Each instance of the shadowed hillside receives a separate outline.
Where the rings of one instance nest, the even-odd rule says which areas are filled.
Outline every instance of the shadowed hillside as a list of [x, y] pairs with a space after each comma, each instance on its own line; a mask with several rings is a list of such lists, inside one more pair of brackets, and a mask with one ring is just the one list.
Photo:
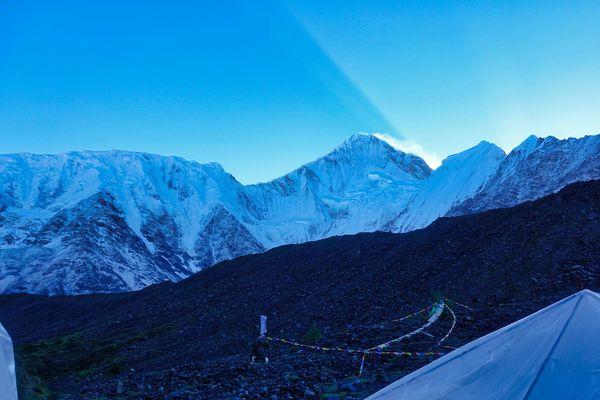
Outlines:
[[[374, 233], [330, 238], [316, 242], [279, 247], [263, 253], [221, 263], [181, 282], [156, 285], [139, 292], [69, 297], [14, 295], [0, 297], [0, 320], [13, 337], [21, 366], [27, 370], [28, 390], [63, 394], [63, 398], [261, 398], [317, 398], [344, 394], [357, 399], [432, 359], [409, 357], [383, 357], [367, 359], [366, 371], [361, 380], [349, 378], [357, 373], [358, 361], [351, 355], [305, 351], [272, 344], [268, 366], [253, 366], [248, 363], [250, 345], [258, 333], [258, 316], [262, 313], [269, 317], [269, 333], [275, 336], [300, 340], [314, 323], [322, 334], [319, 344], [365, 348], [383, 342], [422, 324], [418, 318], [391, 326], [380, 324], [430, 305], [436, 293], [474, 308], [473, 313], [457, 306], [458, 326], [446, 343], [454, 348], [585, 287], [594, 290], [600, 289], [600, 180], [571, 185], [556, 194], [514, 207], [461, 217], [439, 219], [428, 228], [405, 234]], [[435, 345], [436, 341], [422, 334], [399, 348], [410, 351], [449, 351]], [[446, 312], [429, 333], [440, 338], [452, 323]]]

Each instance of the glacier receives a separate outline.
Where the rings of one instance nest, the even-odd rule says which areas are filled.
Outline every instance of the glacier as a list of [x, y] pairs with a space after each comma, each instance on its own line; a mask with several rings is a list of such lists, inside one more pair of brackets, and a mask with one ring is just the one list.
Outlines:
[[507, 155], [495, 145], [485, 142], [447, 159], [434, 171], [418, 156], [402, 152], [374, 135], [356, 133], [328, 154], [270, 182], [244, 186], [217, 163], [201, 164], [180, 158], [125, 151], [79, 151], [55, 155], [15, 154], [0, 155], [0, 293], [27, 292], [50, 294], [72, 294], [137, 290], [166, 280], [177, 281], [218, 262], [286, 244], [303, 242], [338, 235], [377, 231], [405, 232], [425, 227], [439, 217], [464, 214], [513, 205], [552, 193], [575, 181], [600, 178], [600, 136], [588, 136], [581, 139], [529, 138]]

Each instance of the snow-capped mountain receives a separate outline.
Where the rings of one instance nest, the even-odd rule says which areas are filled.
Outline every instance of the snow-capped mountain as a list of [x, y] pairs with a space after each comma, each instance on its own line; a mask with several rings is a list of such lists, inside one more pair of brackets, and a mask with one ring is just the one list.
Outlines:
[[473, 213], [490, 209], [510, 207], [526, 201], [533, 200], [558, 191], [565, 186], [576, 181], [582, 181], [600, 178], [600, 134], [579, 139], [572, 138], [561, 140], [551, 136], [544, 138], [530, 136], [521, 144], [509, 153], [499, 166], [496, 172], [476, 194], [451, 210], [449, 215], [457, 215]]
[[255, 202], [262, 233], [262, 242], [268, 247], [289, 243], [296, 243], [336, 235], [379, 230], [383, 228], [393, 215], [401, 212], [411, 198], [421, 187], [431, 172], [430, 167], [419, 157], [401, 152], [374, 136], [358, 134], [351, 137], [329, 154], [271, 182], [248, 186], [248, 194]]
[[164, 157], [138, 153], [112, 151], [108, 152], [75, 152], [53, 156], [21, 154], [0, 156], [0, 290], [60, 293], [76, 293], [94, 291], [135, 289], [167, 279], [178, 280], [200, 269], [223, 259], [264, 250], [240, 221], [252, 218], [243, 203], [251, 204], [243, 186], [217, 164], [202, 165], [174, 157]]
[[271, 182], [244, 186], [217, 164], [201, 164], [177, 158], [122, 151], [98, 152], [73, 152], [56, 155], [13, 154], [0, 156], [0, 292], [75, 293], [134, 290], [165, 280], [178, 280], [216, 262], [290, 243], [296, 243], [337, 235], [376, 230], [407, 231], [424, 227], [440, 216], [511, 205], [556, 191], [571, 182], [600, 177], [600, 136], [566, 140], [529, 138], [507, 156], [495, 145], [483, 142], [473, 148], [449, 157], [433, 172], [421, 158], [398, 150], [374, 135], [353, 135], [329, 154]]
[[217, 164], [200, 164], [177, 158], [122, 151], [98, 152], [73, 152], [57, 155], [12, 154], [0, 156], [0, 292], [74, 293], [132, 290], [166, 280], [178, 280], [219, 261], [257, 252], [286, 243], [295, 243], [337, 234], [380, 229], [387, 210], [399, 210], [427, 177], [431, 171], [422, 159], [396, 150], [386, 143], [370, 135], [354, 135], [331, 153], [281, 178], [265, 184], [243, 186]]
[[500, 164], [506, 155], [503, 150], [493, 144], [483, 141], [475, 147], [454, 155], [450, 156], [443, 161], [441, 166], [434, 171], [418, 193], [413, 197], [405, 210], [399, 217], [390, 230], [404, 232], [425, 227], [439, 217], [446, 215], [450, 209], [470, 198], [495, 174]]

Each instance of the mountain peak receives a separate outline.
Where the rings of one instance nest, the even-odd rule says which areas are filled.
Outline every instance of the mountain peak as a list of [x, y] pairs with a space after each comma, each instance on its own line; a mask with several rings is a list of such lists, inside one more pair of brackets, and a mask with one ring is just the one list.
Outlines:
[[495, 148], [499, 148], [498, 146], [493, 143], [490, 142], [485, 140], [482, 140], [475, 146], [472, 148], [480, 149]]
[[365, 133], [355, 133], [347, 138], [336, 148], [331, 152], [334, 153], [337, 151], [353, 151], [369, 149], [380, 149], [384, 151], [391, 151], [405, 153], [393, 148], [390, 144], [373, 134]]
[[441, 166], [446, 166], [450, 163], [463, 162], [467, 159], [473, 159], [476, 163], [478, 158], [481, 159], [489, 157], [500, 160], [506, 156], [505, 152], [498, 146], [490, 142], [484, 140], [479, 143], [475, 146], [456, 154], [451, 155], [444, 159]]
[[[433, 174], [421, 157], [395, 149], [408, 147], [380, 134], [356, 134], [349, 137], [332, 152], [282, 177], [267, 183], [246, 186], [239, 183], [217, 163], [201, 164], [176, 157], [124, 151], [92, 152], [81, 151], [52, 155], [15, 154], [0, 157], [0, 292], [31, 290], [49, 293], [71, 293], [136, 289], [167, 279], [178, 280], [218, 261], [284, 244], [303, 242], [336, 235], [379, 230], [410, 230], [423, 227], [440, 216], [510, 206], [556, 191], [570, 182], [600, 178], [600, 136], [579, 139], [529, 138], [509, 156], [493, 144], [485, 142], [447, 159]], [[81, 265], [94, 266], [83, 270]]]
[[540, 143], [544, 141], [544, 138], [541, 138], [534, 135], [530, 135], [530, 136], [526, 138], [523, 142], [516, 147], [514, 148], [512, 152], [516, 152], [529, 153], [535, 149]]
[[307, 165], [315, 165], [324, 162], [328, 163], [345, 164], [354, 169], [363, 169], [366, 175], [372, 169], [384, 169], [394, 164], [393, 169], [406, 172], [418, 179], [424, 179], [431, 173], [431, 169], [423, 159], [416, 155], [398, 150], [386, 141], [375, 134], [358, 133], [350, 136], [331, 152], [325, 156]]

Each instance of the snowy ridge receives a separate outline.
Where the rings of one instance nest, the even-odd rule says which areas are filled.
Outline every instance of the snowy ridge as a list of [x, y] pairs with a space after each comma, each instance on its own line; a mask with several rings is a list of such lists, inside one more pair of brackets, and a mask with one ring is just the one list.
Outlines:
[[[255, 240], [236, 250], [234, 246], [214, 252], [210, 248], [206, 233], [216, 225], [210, 217], [220, 208], [235, 210], [238, 218], [248, 218], [246, 210], [239, 206], [245, 188], [216, 163], [202, 165], [174, 157], [164, 157], [140, 153], [112, 151], [108, 152], [75, 152], [51, 156], [40, 156], [25, 154], [0, 156], [0, 212], [0, 290], [47, 292], [41, 285], [47, 285], [49, 293], [72, 293], [135, 289], [167, 279], [178, 280], [203, 267], [227, 258], [264, 250]], [[237, 218], [223, 218], [220, 224], [229, 224], [228, 228], [232, 233], [243, 228]], [[95, 239], [86, 235], [96, 233]]]
[[553, 193], [558, 191], [570, 183], [600, 178], [600, 135], [586, 136], [580, 139], [572, 138], [561, 140], [551, 136], [544, 138], [531, 136], [507, 155], [498, 168], [496, 172], [476, 194], [451, 210], [449, 215], [456, 215], [467, 214], [497, 208], [509, 207]]
[[404, 232], [425, 227], [439, 217], [446, 215], [450, 209], [473, 196], [489, 179], [497, 170], [500, 164], [506, 155], [503, 150], [493, 144], [484, 141], [474, 147], [458, 154], [450, 156], [443, 161], [441, 166], [433, 172], [422, 188], [411, 201], [405, 212], [399, 219], [394, 230]]
[[417, 192], [432, 171], [420, 157], [398, 151], [385, 142], [371, 135], [356, 134], [350, 137], [329, 154], [271, 182], [248, 186], [249, 195], [255, 199], [260, 211], [260, 217], [265, 223], [263, 230], [268, 247], [289, 243], [295, 243], [322, 238], [328, 236], [378, 230], [382, 228], [389, 219], [391, 214], [400, 212], [413, 194]]
[[433, 172], [421, 158], [398, 150], [373, 135], [358, 134], [350, 137], [330, 153], [282, 177], [267, 183], [243, 186], [217, 163], [201, 164], [179, 158], [124, 151], [93, 152], [87, 151], [50, 155], [16, 154], [0, 155], [0, 292], [79, 293], [135, 290], [166, 280], [179, 280], [219, 261], [262, 251], [278, 245], [320, 239], [330, 236], [380, 230], [405, 232], [426, 226], [440, 216], [508, 206], [554, 192], [574, 181], [600, 178], [600, 136], [564, 140], [530, 137], [507, 156], [495, 145], [485, 142], [461, 153], [449, 157]]

